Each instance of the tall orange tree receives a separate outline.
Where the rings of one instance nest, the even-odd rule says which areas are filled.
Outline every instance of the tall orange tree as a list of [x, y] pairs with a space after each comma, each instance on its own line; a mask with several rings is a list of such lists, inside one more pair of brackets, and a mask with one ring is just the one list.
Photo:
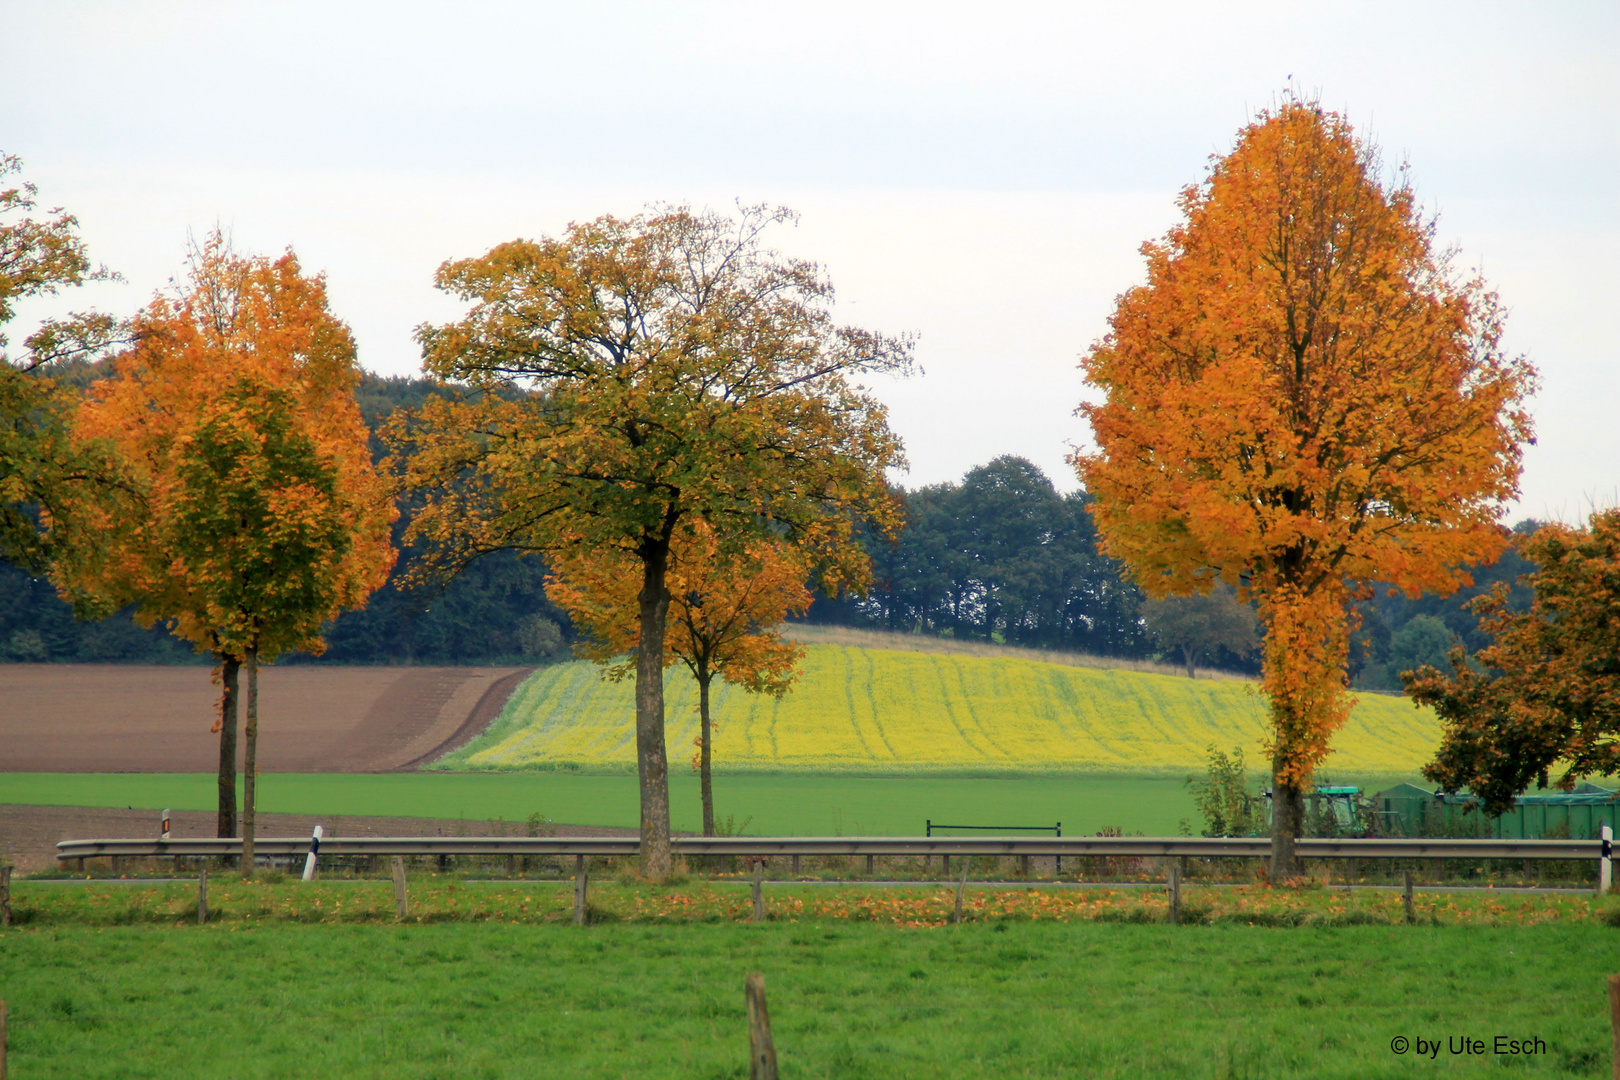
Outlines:
[[[809, 567], [801, 553], [776, 540], [757, 540], [733, 557], [725, 559], [712, 529], [698, 521], [680, 532], [671, 549], [666, 581], [670, 597], [662, 664], [685, 663], [698, 685], [700, 730], [694, 764], [699, 774], [704, 836], [716, 835], [712, 782], [713, 725], [711, 710], [711, 683], [716, 676], [749, 692], [784, 696], [796, 678], [803, 648], [782, 638], [775, 628], [790, 614], [802, 614], [810, 608]], [[629, 556], [608, 549], [555, 557], [547, 594], [590, 634], [579, 652], [608, 666], [606, 676], [617, 681], [636, 669], [639, 643], [639, 568]], [[847, 571], [860, 585], [869, 571], [863, 561]]]
[[1516, 493], [1522, 446], [1532, 435], [1521, 401], [1533, 389], [1534, 369], [1501, 350], [1502, 315], [1495, 297], [1478, 278], [1459, 278], [1434, 248], [1434, 221], [1421, 216], [1404, 173], [1386, 182], [1374, 148], [1356, 136], [1346, 118], [1290, 98], [1243, 129], [1232, 152], [1215, 160], [1206, 179], [1179, 198], [1183, 218], [1162, 241], [1146, 244], [1147, 282], [1120, 296], [1107, 333], [1081, 360], [1086, 379], [1102, 396], [1079, 410], [1091, 423], [1097, 450], [1074, 456], [1108, 553], [1124, 561], [1149, 596], [1203, 592], [1222, 579], [1257, 600], [1264, 626], [1263, 685], [1270, 704], [1274, 878], [1293, 875], [1306, 787], [1350, 710], [1346, 673], [1351, 600], [1376, 580], [1405, 591], [1450, 591], [1468, 580], [1466, 567], [1496, 557], [1506, 543], [1496, 507]]
[[135, 617], [147, 626], [160, 622], [220, 661], [225, 689], [220, 715], [219, 826], [221, 835], [235, 835], [238, 668], [247, 672], [242, 832], [245, 870], [251, 873], [254, 836], [259, 663], [288, 650], [322, 651], [322, 626], [344, 609], [358, 607], [383, 581], [395, 558], [388, 531], [396, 515], [388, 481], [371, 464], [366, 431], [353, 396], [360, 374], [349, 329], [329, 312], [323, 279], [304, 275], [291, 252], [275, 260], [234, 255], [217, 233], [194, 255], [188, 281], [176, 296], [155, 300], [136, 322], [138, 344], [115, 360], [114, 376], [97, 384], [77, 415], [76, 435], [114, 445], [139, 487], [139, 502], [104, 520], [99, 542], [77, 546], [57, 565], [58, 586], [82, 606], [136, 604]]
[[898, 513], [883, 478], [901, 454], [881, 406], [858, 382], [872, 373], [903, 371], [911, 364], [910, 342], [833, 323], [831, 286], [816, 265], [780, 256], [763, 245], [763, 230], [792, 216], [786, 212], [744, 207], [736, 218], [678, 208], [575, 224], [559, 237], [501, 244], [480, 258], [447, 263], [438, 270], [438, 286], [472, 305], [465, 319], [420, 330], [427, 372], [470, 389], [462, 400], [435, 400], [391, 430], [408, 482], [425, 502], [406, 535], [433, 548], [423, 567], [450, 573], [487, 551], [510, 550], [558, 554], [580, 549], [620, 551], [639, 566], [636, 727], [643, 873], [661, 880], [671, 872], [662, 659], [669, 602], [668, 565], [678, 528], [705, 521], [728, 556], [758, 539], [781, 534], [824, 567], [823, 584], [837, 588], [835, 551], [850, 543], [856, 518], [868, 517], [884, 532], [898, 527]]

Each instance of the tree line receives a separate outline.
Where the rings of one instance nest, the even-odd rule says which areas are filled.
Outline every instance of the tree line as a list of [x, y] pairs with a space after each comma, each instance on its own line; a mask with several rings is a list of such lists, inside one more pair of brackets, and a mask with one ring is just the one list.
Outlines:
[[[894, 541], [862, 531], [859, 541], [872, 560], [872, 581], [864, 596], [846, 592], [834, 598], [813, 590], [806, 622], [921, 633], [1097, 655], [1184, 663], [1187, 650], [1197, 651], [1196, 666], [1258, 675], [1257, 637], [1221, 626], [1229, 608], [1185, 611], [1185, 625], [1157, 635], [1177, 606], [1150, 622], [1152, 607], [1121, 564], [1100, 552], [1087, 493], [1061, 493], [1040, 468], [1023, 458], [1004, 456], [969, 471], [961, 481], [895, 491], [903, 506], [903, 527]], [[499, 552], [475, 561], [443, 587], [411, 588], [406, 583], [418, 549], [401, 541], [411, 514], [410, 497], [401, 495], [392, 536], [401, 553], [384, 586], [361, 609], [343, 612], [326, 629], [323, 655], [291, 654], [282, 663], [417, 664], [547, 663], [570, 658], [580, 636], [569, 614], [546, 595], [546, 559]], [[1355, 606], [1360, 626], [1351, 643], [1348, 673], [1355, 688], [1399, 693], [1399, 672], [1429, 666], [1448, 671], [1450, 649], [1480, 650], [1490, 641], [1468, 604], [1500, 583], [1510, 587], [1510, 607], [1528, 609], [1530, 565], [1511, 547], [1496, 562], [1471, 569], [1473, 583], [1446, 597], [1431, 591], [1410, 599], [1380, 586]], [[12, 662], [208, 663], [161, 625], [141, 628], [127, 609], [102, 619], [79, 620], [48, 578], [9, 561], [0, 562], [0, 660]], [[429, 379], [362, 374], [354, 392], [378, 464], [389, 454], [379, 432], [396, 410], [416, 408], [437, 391]], [[110, 373], [109, 363], [66, 364], [53, 374], [77, 391]], [[1528, 538], [1541, 524], [1530, 519], [1515, 526], [1515, 535]]]
[[[1176, 609], [1150, 621], [1151, 606], [1120, 563], [1100, 553], [1086, 493], [1060, 493], [1050, 478], [1025, 458], [1005, 456], [969, 471], [960, 482], [897, 490], [905, 523], [894, 541], [864, 533], [860, 539], [873, 564], [868, 592], [830, 597], [814, 589], [806, 622], [929, 634], [1039, 648], [1185, 664], [1185, 651], [1196, 650], [1196, 666], [1257, 675], [1256, 637], [1221, 626], [1228, 605], [1183, 615], [1189, 625], [1154, 634]], [[326, 651], [319, 657], [293, 653], [282, 663], [417, 664], [547, 663], [570, 658], [581, 637], [568, 612], [547, 597], [545, 559], [500, 552], [476, 561], [443, 587], [411, 588], [405, 585], [416, 549], [400, 542], [411, 514], [409, 498], [400, 497], [401, 516], [392, 527], [400, 561], [363, 608], [341, 613], [325, 631]], [[1399, 672], [1428, 665], [1445, 670], [1452, 647], [1476, 651], [1489, 642], [1467, 604], [1499, 582], [1511, 587], [1510, 605], [1527, 609], [1531, 593], [1520, 580], [1532, 568], [1511, 548], [1496, 563], [1472, 569], [1474, 583], [1449, 597], [1427, 592], [1412, 600], [1380, 589], [1356, 606], [1361, 626], [1352, 643], [1349, 676], [1358, 689], [1400, 692]], [[159, 624], [142, 629], [127, 609], [99, 620], [79, 621], [48, 579], [9, 562], [0, 566], [0, 655], [9, 662], [208, 663]], [[396, 409], [413, 409], [435, 392], [427, 379], [363, 374], [354, 392], [378, 463], [388, 454], [378, 432]], [[109, 372], [106, 363], [70, 368], [60, 375], [81, 386]], [[1516, 534], [1528, 537], [1540, 523], [1516, 525]]]
[[[823, 269], [769, 248], [765, 233], [794, 217], [785, 209], [739, 206], [735, 216], [659, 206], [630, 218], [607, 216], [440, 266], [435, 283], [464, 306], [461, 319], [417, 328], [429, 389], [366, 424], [354, 340], [290, 250], [277, 259], [235, 254], [217, 233], [193, 251], [185, 279], [127, 322], [89, 314], [44, 324], [0, 370], [0, 554], [50, 581], [81, 617], [130, 607], [139, 626], [162, 625], [214, 659], [221, 678], [221, 832], [233, 812], [237, 706], [246, 698], [244, 852], [251, 873], [258, 664], [276, 657], [379, 641], [389, 605], [340, 634], [340, 623], [388, 585], [429, 612], [476, 568], [539, 559], [550, 610], [531, 604], [513, 639], [536, 655], [569, 636], [558, 609], [615, 676], [633, 678], [643, 874], [660, 881], [672, 873], [662, 672], [676, 662], [755, 692], [783, 692], [796, 651], [776, 626], [798, 612], [921, 632], [1126, 655], [1173, 651], [1191, 674], [1206, 656], [1255, 654], [1271, 717], [1273, 880], [1292, 879], [1307, 787], [1349, 714], [1352, 670], [1388, 682], [1392, 667], [1448, 644], [1449, 674], [1430, 664], [1397, 671], [1408, 691], [1440, 712], [1445, 740], [1428, 773], [1447, 786], [1476, 785], [1493, 801], [1515, 785], [1614, 769], [1617, 511], [1514, 536], [1496, 518], [1517, 488], [1534, 367], [1501, 351], [1502, 309], [1482, 279], [1453, 273], [1403, 174], [1390, 179], [1344, 117], [1290, 96], [1240, 131], [1235, 147], [1181, 196], [1182, 221], [1145, 249], [1148, 281], [1121, 295], [1106, 333], [1081, 358], [1095, 449], [1071, 457], [1086, 495], [1064, 496], [1026, 460], [1000, 457], [955, 483], [903, 493], [886, 481], [902, 450], [866, 380], [912, 370], [913, 341], [836, 323]], [[13, 297], [44, 294], [95, 277], [70, 218], [12, 221], [0, 235], [0, 323]], [[1444, 616], [1400, 605], [1483, 587], [1470, 574], [1516, 551], [1529, 569], [1530, 606], [1502, 579], [1468, 602], [1481, 624], [1453, 629]], [[47, 370], [108, 353], [112, 373], [76, 392]], [[33, 209], [32, 187], [0, 193], [0, 213]], [[697, 756], [709, 791], [708, 716]], [[1457, 638], [1475, 631], [1489, 640], [1471, 654]]]

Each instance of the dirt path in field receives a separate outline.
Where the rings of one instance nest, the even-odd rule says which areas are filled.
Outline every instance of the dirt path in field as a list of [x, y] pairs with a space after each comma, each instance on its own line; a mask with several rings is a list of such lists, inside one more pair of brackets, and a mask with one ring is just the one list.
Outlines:
[[[292, 666], [265, 668], [260, 677], [259, 769], [263, 772], [382, 772], [403, 770], [431, 760], [473, 738], [497, 716], [509, 695], [533, 668]], [[218, 768], [218, 736], [210, 731], [217, 715], [218, 692], [206, 667], [54, 664], [0, 664], [0, 772], [211, 772]]]
[[[104, 808], [62, 807], [0, 804], [0, 861], [10, 860], [20, 873], [32, 873], [55, 866], [56, 842], [66, 839], [156, 837], [160, 830], [160, 815], [157, 811]], [[522, 823], [418, 818], [327, 816], [261, 813], [256, 817], [259, 836], [309, 836], [315, 823], [322, 823], [325, 836], [434, 836], [526, 834]], [[212, 812], [184, 811], [171, 814], [172, 837], [210, 837], [216, 835], [216, 815]], [[560, 836], [609, 836], [636, 835], [633, 829], [561, 825], [553, 827]]]

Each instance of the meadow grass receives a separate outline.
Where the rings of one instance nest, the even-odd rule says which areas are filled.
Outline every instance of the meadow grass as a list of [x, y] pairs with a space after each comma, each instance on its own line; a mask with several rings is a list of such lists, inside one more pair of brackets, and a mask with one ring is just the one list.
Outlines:
[[[400, 926], [334, 910], [367, 889], [387, 908], [387, 883], [235, 886], [215, 889], [222, 919], [206, 927], [184, 924], [184, 911], [165, 924], [124, 914], [123, 924], [60, 913], [0, 933], [0, 979], [10, 1010], [11, 1067], [18, 1077], [746, 1077], [745, 974], [764, 973], [783, 1077], [1281, 1077], [1346, 1078], [1603, 1076], [1609, 1047], [1604, 984], [1618, 931], [1591, 917], [1526, 924], [1249, 926], [1235, 921], [1177, 927], [1147, 922], [986, 917], [963, 925], [917, 929], [862, 918], [856, 915], [793, 915], [773, 889], [774, 922], [613, 920], [577, 929], [550, 917], [565, 900], [564, 887], [437, 886], [412, 882], [418, 905], [462, 903], [459, 915]], [[1491, 1042], [1498, 1035], [1541, 1039], [1546, 1052], [1520, 1057], [1393, 1054], [1390, 1040], [1466, 1036]], [[18, 901], [130, 913], [140, 886], [20, 885]], [[603, 911], [639, 900], [671, 910], [696, 889], [598, 888]], [[472, 908], [499, 895], [514, 909], [525, 895], [548, 912], [478, 920]], [[299, 917], [243, 919], [249, 891]]]
[[[1183, 819], [1199, 820], [1190, 795], [1180, 780], [1133, 776], [1072, 776], [1009, 778], [725, 775], [715, 779], [716, 810], [754, 835], [921, 835], [926, 819], [956, 824], [1049, 825], [1062, 821], [1065, 835], [1091, 835], [1108, 826], [1149, 835], [1174, 835]], [[489, 821], [522, 822], [534, 813], [559, 824], [637, 827], [639, 820], [638, 781], [632, 774], [597, 775], [547, 772], [454, 773], [428, 772], [400, 774], [262, 774], [256, 791], [261, 812], [345, 816], [413, 817], [467, 820], [469, 833], [487, 832]], [[0, 804], [123, 807], [207, 811], [218, 805], [213, 774], [82, 774], [0, 773]], [[696, 777], [684, 768], [670, 776], [674, 828], [696, 832], [702, 823]]]
[[[873, 775], [1037, 775], [1058, 772], [1165, 776], [1203, 768], [1209, 746], [1244, 749], [1251, 761], [1261, 761], [1269, 725], [1265, 702], [1252, 684], [1230, 679], [1196, 679], [1129, 670], [1082, 667], [1012, 655], [985, 656], [900, 651], [851, 645], [810, 644], [798, 680], [785, 698], [751, 695], [717, 682], [714, 695], [715, 767], [720, 772], [804, 772]], [[438, 769], [632, 768], [635, 759], [632, 682], [604, 682], [595, 664], [579, 661], [544, 668], [521, 684], [487, 732], [432, 765]], [[1440, 733], [1434, 715], [1403, 698], [1363, 693], [1347, 727], [1336, 735], [1329, 769], [1337, 774], [1410, 775], [1432, 756]], [[696, 736], [696, 686], [689, 673], [677, 666], [665, 676], [667, 739], [677, 761]]]

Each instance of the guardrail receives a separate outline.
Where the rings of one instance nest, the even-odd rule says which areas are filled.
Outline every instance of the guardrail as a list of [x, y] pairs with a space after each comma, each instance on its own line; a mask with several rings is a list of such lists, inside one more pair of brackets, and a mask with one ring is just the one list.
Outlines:
[[[1270, 838], [1013, 837], [673, 837], [671, 846], [677, 854], [755, 857], [814, 855], [1198, 857], [1268, 857]], [[1304, 839], [1295, 844], [1299, 857], [1309, 859], [1499, 859], [1576, 860], [1607, 859], [1609, 843], [1603, 840], [1517, 839]], [[637, 837], [325, 837], [318, 843], [320, 856], [558, 855], [633, 856], [640, 852]], [[241, 855], [241, 840], [236, 838], [68, 839], [58, 843], [58, 860], [110, 857], [202, 857]], [[303, 857], [310, 851], [311, 838], [268, 837], [255, 839], [255, 854], [272, 857]]]

